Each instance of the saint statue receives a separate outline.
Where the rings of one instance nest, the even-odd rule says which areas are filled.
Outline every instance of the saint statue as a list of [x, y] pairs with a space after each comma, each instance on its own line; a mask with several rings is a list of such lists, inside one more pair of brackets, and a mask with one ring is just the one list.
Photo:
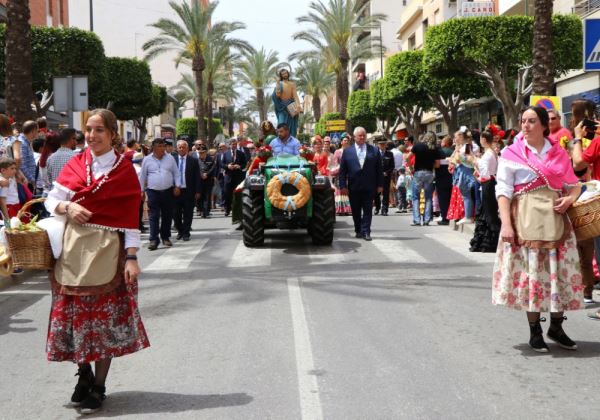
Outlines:
[[301, 103], [298, 96], [295, 83], [290, 80], [290, 72], [285, 68], [278, 71], [279, 80], [272, 95], [275, 111], [277, 116], [278, 124], [285, 123], [289, 126], [291, 136], [295, 137], [297, 135], [298, 125], [298, 115], [303, 112]]

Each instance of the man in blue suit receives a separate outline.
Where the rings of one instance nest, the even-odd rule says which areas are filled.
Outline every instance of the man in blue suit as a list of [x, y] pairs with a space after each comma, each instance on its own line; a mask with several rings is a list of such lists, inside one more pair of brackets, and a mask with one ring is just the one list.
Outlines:
[[373, 146], [366, 143], [366, 130], [360, 126], [354, 130], [355, 144], [345, 149], [342, 155], [339, 176], [339, 183], [342, 194], [346, 194], [349, 196], [356, 236], [371, 242], [371, 225], [374, 195], [383, 191], [384, 178], [381, 157], [377, 149]]

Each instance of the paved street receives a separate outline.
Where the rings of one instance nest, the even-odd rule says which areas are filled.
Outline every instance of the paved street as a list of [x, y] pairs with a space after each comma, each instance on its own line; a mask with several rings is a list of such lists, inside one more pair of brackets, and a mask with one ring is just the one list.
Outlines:
[[[290, 419], [516, 419], [549, 418], [590, 419], [598, 412], [596, 379], [600, 374], [600, 324], [586, 319], [585, 312], [570, 313], [565, 329], [579, 345], [579, 351], [569, 352], [551, 344], [551, 354], [543, 355], [528, 350], [529, 329], [523, 314], [490, 305], [493, 255], [468, 253], [468, 237], [439, 226], [411, 228], [408, 216], [374, 217], [373, 242], [354, 239], [351, 218], [338, 218], [334, 246], [314, 248], [302, 232], [270, 231], [264, 249], [249, 250], [242, 245], [240, 232], [233, 231], [225, 218], [195, 219], [191, 243], [177, 242], [173, 248], [139, 253], [144, 271], [138, 303], [153, 347], [115, 361], [107, 383], [108, 398], [102, 411], [92, 418]], [[40, 275], [0, 292], [0, 419], [66, 419], [79, 417], [76, 410], [63, 407], [76, 381], [74, 365], [45, 362], [44, 348], [50, 299], [47, 281]]]

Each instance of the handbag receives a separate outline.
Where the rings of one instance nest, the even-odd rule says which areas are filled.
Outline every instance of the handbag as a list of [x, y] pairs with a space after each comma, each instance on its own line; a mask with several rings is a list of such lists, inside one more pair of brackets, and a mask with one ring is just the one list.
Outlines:
[[548, 188], [543, 188], [538, 190], [529, 192], [518, 196], [517, 211], [517, 219], [516, 228], [519, 239], [526, 241], [537, 241], [550, 242], [559, 241], [563, 236], [565, 232], [565, 228], [563, 216], [555, 212], [553, 207], [556, 200], [559, 196], [557, 192], [553, 191]]

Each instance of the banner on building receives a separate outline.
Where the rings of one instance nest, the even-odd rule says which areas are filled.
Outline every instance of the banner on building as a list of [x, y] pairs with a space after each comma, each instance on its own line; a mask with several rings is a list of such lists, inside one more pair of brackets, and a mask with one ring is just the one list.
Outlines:
[[557, 96], [538, 96], [532, 95], [530, 99], [530, 106], [538, 106], [547, 109], [547, 110], [552, 109], [559, 111], [561, 111], [561, 98]]
[[583, 48], [584, 54], [584, 71], [600, 71], [600, 19], [586, 19], [584, 22], [584, 44]]
[[494, 1], [463, 1], [460, 6], [459, 11], [459, 17], [476, 17], [491, 16], [495, 16]]

